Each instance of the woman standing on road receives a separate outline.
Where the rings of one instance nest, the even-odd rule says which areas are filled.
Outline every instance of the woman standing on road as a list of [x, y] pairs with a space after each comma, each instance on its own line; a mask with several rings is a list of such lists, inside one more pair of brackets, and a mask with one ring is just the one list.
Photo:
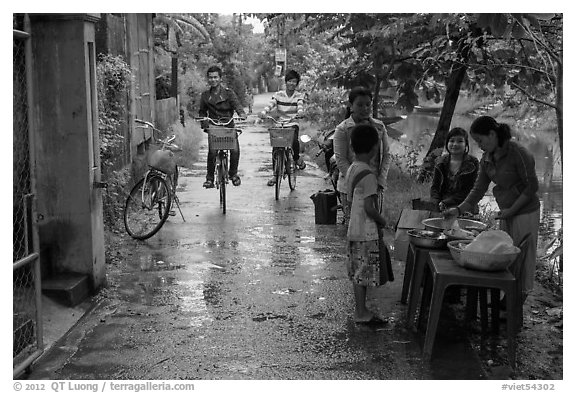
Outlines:
[[470, 210], [484, 196], [491, 182], [495, 183], [493, 194], [500, 209], [496, 218], [500, 220], [500, 228], [508, 233], [517, 245], [528, 233], [532, 234], [531, 240], [528, 245], [525, 260], [525, 279], [523, 287], [524, 301], [529, 291], [533, 289], [540, 210], [540, 202], [537, 195], [538, 183], [535, 168], [535, 160], [526, 148], [511, 140], [511, 130], [507, 124], [498, 123], [491, 116], [483, 116], [478, 118], [472, 123], [470, 131], [472, 137], [484, 152], [480, 162], [479, 174], [471, 191], [463, 202], [456, 206], [445, 211], [445, 217], [454, 217]]
[[354, 160], [354, 153], [352, 149], [350, 141], [352, 129], [359, 124], [367, 124], [371, 125], [378, 131], [379, 137], [378, 150], [376, 155], [370, 160], [370, 166], [377, 177], [378, 185], [378, 192], [381, 194], [385, 190], [390, 160], [386, 128], [382, 122], [371, 117], [372, 107], [372, 95], [371, 91], [363, 87], [355, 87], [349, 92], [350, 116], [343, 121], [336, 127], [334, 135], [334, 153], [339, 173], [339, 177], [337, 185], [337, 190], [342, 196], [341, 198], [346, 222], [349, 218], [349, 207], [347, 201], [347, 196], [348, 192], [345, 179], [348, 169]]

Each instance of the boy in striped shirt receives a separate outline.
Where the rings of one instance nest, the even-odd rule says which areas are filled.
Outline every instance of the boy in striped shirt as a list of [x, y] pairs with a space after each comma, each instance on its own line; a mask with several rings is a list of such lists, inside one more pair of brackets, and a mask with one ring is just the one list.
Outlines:
[[[290, 117], [295, 115], [302, 116], [304, 111], [304, 93], [295, 91], [300, 81], [300, 76], [295, 70], [289, 70], [285, 76], [286, 90], [279, 91], [273, 95], [271, 101], [259, 115], [263, 118], [269, 112], [276, 109], [277, 117]], [[299, 135], [299, 126], [294, 124], [295, 134], [292, 147], [294, 159], [299, 169], [304, 169], [306, 165], [300, 156]], [[274, 186], [276, 180], [274, 176], [266, 183], [270, 186]]]

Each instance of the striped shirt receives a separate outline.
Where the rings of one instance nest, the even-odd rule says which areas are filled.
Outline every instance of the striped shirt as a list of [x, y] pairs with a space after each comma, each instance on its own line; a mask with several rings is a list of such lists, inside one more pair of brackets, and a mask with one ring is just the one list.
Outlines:
[[276, 108], [277, 113], [281, 116], [302, 115], [304, 111], [304, 94], [296, 91], [289, 98], [286, 91], [281, 90], [274, 94], [270, 102], [264, 109], [262, 113], [264, 115], [269, 112]]

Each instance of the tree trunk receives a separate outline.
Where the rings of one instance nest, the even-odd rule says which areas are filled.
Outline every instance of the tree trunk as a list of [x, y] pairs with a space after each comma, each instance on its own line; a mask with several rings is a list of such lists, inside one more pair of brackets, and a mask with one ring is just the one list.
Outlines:
[[379, 117], [378, 109], [380, 88], [382, 80], [379, 75], [381, 74], [377, 71], [376, 73], [376, 81], [374, 91], [374, 96], [372, 104], [373, 104], [373, 112], [372, 117], [376, 119]]
[[[559, 144], [561, 156], [561, 163], [563, 164], [563, 65], [558, 63], [557, 84], [556, 107], [557, 124], [558, 130]], [[561, 166], [563, 169], [563, 165]]]
[[445, 144], [445, 140], [450, 128], [451, 120], [452, 119], [462, 83], [466, 74], [468, 59], [471, 48], [469, 44], [461, 41], [457, 51], [457, 58], [461, 61], [454, 63], [447, 84], [447, 90], [436, 131], [421, 168], [418, 178], [421, 182], [429, 179], [433, 173], [435, 160], [438, 155], [437, 152], [441, 153]]
[[418, 178], [419, 181], [425, 181], [430, 178], [433, 173], [435, 159], [439, 155], [434, 153], [438, 149], [443, 149], [446, 137], [449, 131], [451, 122], [459, 94], [461, 85], [466, 74], [467, 65], [460, 65], [453, 68], [448, 81], [447, 89], [444, 101], [436, 131], [421, 168]]
[[171, 86], [170, 93], [171, 97], [177, 97], [178, 93], [178, 56], [177, 54], [173, 54], [172, 58], [171, 67]]

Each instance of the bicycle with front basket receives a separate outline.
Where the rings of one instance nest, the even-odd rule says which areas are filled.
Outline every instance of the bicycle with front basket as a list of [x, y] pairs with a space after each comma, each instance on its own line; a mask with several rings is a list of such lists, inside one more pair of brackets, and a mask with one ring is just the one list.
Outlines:
[[215, 164], [214, 185], [219, 190], [220, 200], [220, 204], [223, 214], [226, 214], [227, 205], [226, 202], [226, 187], [229, 182], [229, 168], [228, 151], [236, 148], [238, 136], [242, 133], [242, 129], [226, 127], [233, 122], [243, 122], [242, 118], [231, 118], [226, 122], [213, 119], [209, 117], [199, 117], [194, 120], [208, 122], [213, 125], [203, 130], [208, 134], [209, 142], [209, 149], [216, 151], [215, 158]]
[[176, 135], [171, 135], [163, 139], [156, 139], [155, 133], [162, 133], [151, 122], [135, 119], [135, 123], [141, 124], [136, 128], [152, 128], [152, 138], [159, 148], [148, 156], [148, 169], [142, 179], [137, 182], [130, 192], [126, 200], [123, 213], [124, 224], [127, 232], [131, 237], [140, 240], [148, 239], [158, 232], [167, 220], [169, 215], [175, 215], [171, 208], [174, 201], [184, 222], [185, 220], [181, 210], [176, 190], [178, 178], [178, 168], [174, 159], [174, 153], [182, 150], [173, 143]]
[[271, 146], [273, 147], [273, 168], [275, 180], [275, 200], [279, 199], [281, 180], [287, 177], [290, 190], [293, 191], [296, 187], [296, 162], [294, 161], [292, 148], [293, 138], [295, 137], [294, 126], [294, 121], [298, 116], [277, 119], [271, 116], [266, 116], [263, 118], [274, 121], [274, 126], [268, 128]]

